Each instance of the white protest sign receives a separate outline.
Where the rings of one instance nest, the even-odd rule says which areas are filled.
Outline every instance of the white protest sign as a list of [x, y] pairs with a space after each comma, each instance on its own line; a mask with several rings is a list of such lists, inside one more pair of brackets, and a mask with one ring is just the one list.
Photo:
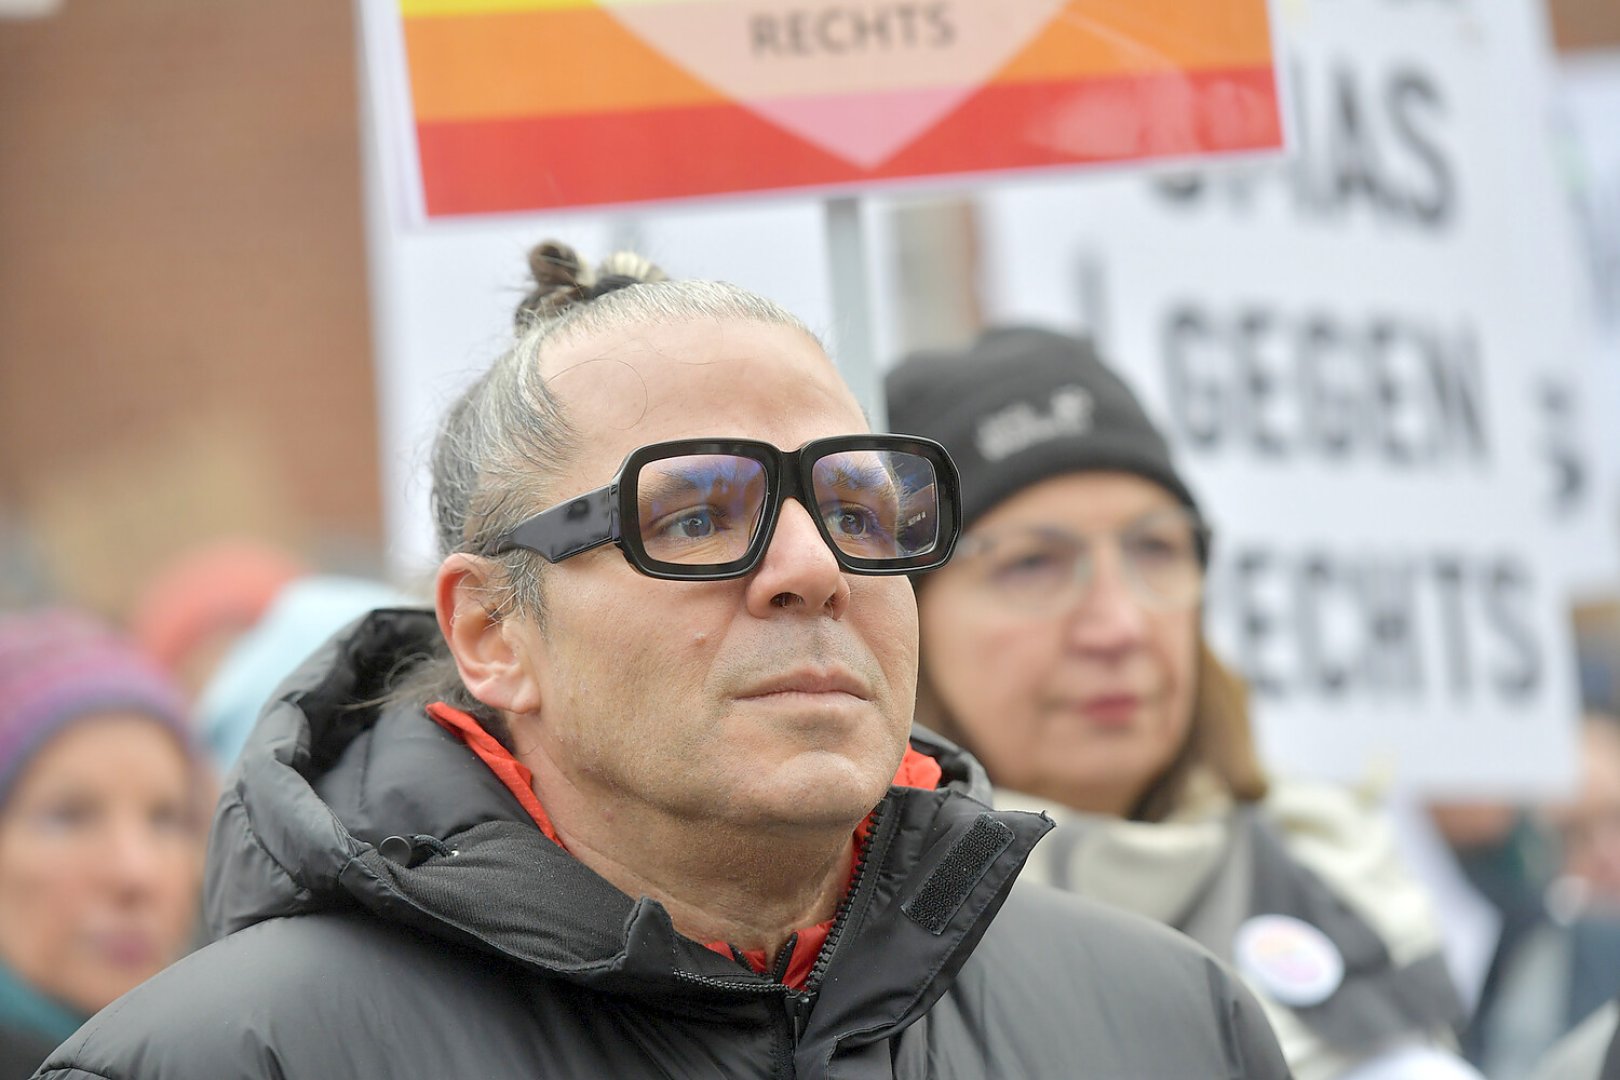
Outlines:
[[1530, 793], [1562, 783], [1571, 772], [1576, 698], [1567, 597], [1572, 584], [1614, 576], [1613, 502], [1592, 481], [1595, 430], [1614, 419], [1589, 390], [1590, 358], [1573, 296], [1578, 272], [1568, 204], [1552, 169], [1547, 124], [1549, 55], [1539, 9], [1528, 0], [1479, 5], [1317, 0], [1279, 5], [1279, 54], [1290, 82], [1297, 152], [1290, 161], [1200, 177], [1119, 178], [1010, 186], [983, 198], [990, 318], [1087, 327], [1133, 380], [1172, 439], [1218, 533], [1207, 624], [1218, 648], [1251, 678], [1266, 757], [1283, 770], [1348, 781], [1380, 777], [1438, 792]]

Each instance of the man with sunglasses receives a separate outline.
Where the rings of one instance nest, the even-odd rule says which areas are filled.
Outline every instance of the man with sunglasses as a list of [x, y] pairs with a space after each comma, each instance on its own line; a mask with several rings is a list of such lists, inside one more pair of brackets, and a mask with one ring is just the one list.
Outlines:
[[148, 985], [57, 1053], [43, 1076], [1275, 1077], [1287, 1072], [1254, 1001], [1207, 955], [1154, 926], [1047, 891], [1008, 899], [1014, 877], [1049, 823], [1040, 815], [990, 811], [982, 771], [961, 751], [912, 728], [918, 621], [908, 577], [945, 563], [958, 533], [958, 482], [950, 457], [929, 440], [868, 433], [861, 411], [812, 334], [778, 306], [728, 285], [670, 281], [638, 260], [615, 260], [593, 275], [561, 245], [541, 245], [517, 343], [450, 411], [434, 454], [434, 507], [445, 556], [436, 579], [436, 612], [378, 611], [316, 655], [267, 708], [220, 805], [211, 853], [208, 911], [225, 938]]

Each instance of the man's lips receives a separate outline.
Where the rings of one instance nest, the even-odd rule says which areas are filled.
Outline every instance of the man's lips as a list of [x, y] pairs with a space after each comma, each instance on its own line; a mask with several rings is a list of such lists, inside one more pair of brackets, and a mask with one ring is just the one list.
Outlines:
[[846, 696], [868, 701], [871, 695], [867, 686], [852, 674], [841, 669], [817, 670], [806, 669], [788, 673], [756, 684], [737, 697], [746, 700], [783, 698], [793, 695], [815, 695], [829, 698]]

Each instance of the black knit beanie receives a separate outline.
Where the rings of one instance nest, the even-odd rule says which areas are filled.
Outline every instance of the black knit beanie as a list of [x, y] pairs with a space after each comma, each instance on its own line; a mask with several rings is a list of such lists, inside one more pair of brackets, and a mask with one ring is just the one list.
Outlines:
[[989, 328], [966, 350], [928, 350], [909, 355], [885, 378], [888, 414], [892, 431], [931, 438], [945, 445], [961, 472], [963, 529], [1003, 500], [1038, 481], [1072, 471], [1120, 471], [1138, 475], [1162, 486], [1196, 514], [1197, 502], [1174, 466], [1167, 445], [1124, 380], [1102, 363], [1090, 342], [1034, 327]]

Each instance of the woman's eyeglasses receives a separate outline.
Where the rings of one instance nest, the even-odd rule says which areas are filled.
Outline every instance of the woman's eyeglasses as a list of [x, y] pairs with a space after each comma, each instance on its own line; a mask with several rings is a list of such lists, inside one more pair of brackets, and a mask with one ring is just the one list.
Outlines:
[[1195, 606], [1202, 599], [1210, 531], [1193, 513], [1178, 507], [1150, 513], [1114, 532], [1081, 534], [1055, 528], [1034, 527], [969, 537], [961, 543], [957, 561], [983, 591], [1005, 605], [1033, 613], [1056, 612], [1074, 603], [1090, 586], [1096, 575], [1100, 552], [1106, 548], [1117, 550], [1119, 569], [1128, 588], [1144, 606], [1158, 610], [1178, 610]]

